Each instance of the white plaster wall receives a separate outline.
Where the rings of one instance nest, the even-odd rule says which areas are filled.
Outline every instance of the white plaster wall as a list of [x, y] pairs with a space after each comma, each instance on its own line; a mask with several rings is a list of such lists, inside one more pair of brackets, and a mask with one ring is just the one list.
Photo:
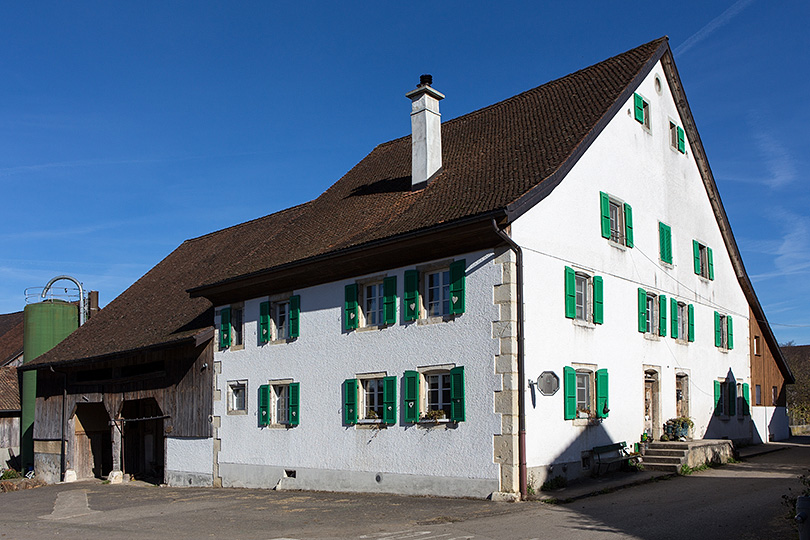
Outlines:
[[[748, 351], [748, 305], [739, 286], [688, 142], [686, 156], [670, 147], [669, 118], [682, 125], [659, 62], [637, 90], [651, 103], [651, 129], [649, 133], [632, 117], [632, 96], [558, 187], [548, 197], [516, 221], [512, 229], [513, 238], [523, 247], [525, 256], [526, 350], [526, 374], [531, 380], [547, 369], [561, 377], [561, 390], [551, 397], [527, 395], [527, 454], [529, 467], [579, 460], [581, 451], [616, 441], [638, 442], [644, 426], [644, 365], [656, 366], [660, 373], [660, 422], [675, 416], [675, 375], [680, 370], [690, 374], [690, 408], [696, 439], [709, 432], [712, 437], [748, 438], [752, 428], [749, 416], [720, 421], [713, 416], [713, 381], [732, 372], [739, 382], [750, 382]], [[563, 367], [573, 362], [590, 363], [609, 370], [610, 415], [600, 426], [578, 427], [563, 419]], [[667, 337], [651, 339], [638, 332], [637, 287], [680, 300], [695, 305], [695, 342], [686, 344], [669, 337], [671, 314], [668, 304]], [[564, 267], [568, 264], [604, 278], [604, 324], [585, 328], [564, 317]], [[599, 191], [624, 200], [633, 207], [634, 249], [620, 249], [601, 237]], [[713, 249], [715, 279], [708, 282], [693, 273], [692, 239], [697, 239]], [[735, 349], [726, 352], [714, 347], [714, 310], [733, 315]], [[659, 261], [658, 220], [672, 226], [673, 266], [666, 266]], [[660, 96], [653, 87], [656, 74], [663, 84]]]
[[[378, 330], [344, 332], [343, 323], [344, 287], [356, 279], [330, 283], [293, 291], [301, 298], [300, 337], [291, 343], [258, 345], [257, 332], [259, 305], [267, 296], [245, 302], [245, 349], [216, 351], [214, 359], [222, 364], [216, 387], [222, 392], [222, 400], [214, 403], [214, 415], [221, 417], [219, 462], [280, 467], [379, 472], [498, 480], [498, 467], [493, 461], [493, 435], [500, 432], [500, 415], [493, 413], [495, 391], [501, 389], [501, 376], [494, 374], [494, 357], [498, 352], [498, 341], [492, 338], [492, 322], [498, 318], [498, 308], [493, 302], [493, 286], [501, 281], [501, 266], [494, 263], [492, 251], [466, 254], [466, 312], [450, 321], [432, 324], [402, 323], [403, 272], [415, 266], [393, 269], [385, 274], [397, 276], [398, 300], [396, 325]], [[465, 366], [466, 386], [466, 420], [453, 429], [420, 427], [402, 423], [401, 377], [407, 369], [449, 363]], [[342, 426], [342, 382], [362, 372], [382, 372], [398, 376], [398, 423], [382, 430]], [[300, 426], [288, 429], [257, 426], [258, 387], [272, 379], [291, 378], [300, 383]], [[248, 415], [227, 415], [227, 381], [248, 380]]]
[[773, 435], [773, 441], [787, 440], [790, 436], [789, 418], [785, 407], [762, 406], [754, 406], [751, 409], [756, 431], [755, 442], [759, 442], [766, 443], [770, 441], [770, 435]]
[[213, 471], [213, 438], [188, 438], [166, 437], [166, 470], [171, 471], [176, 471], [190, 473], [206, 474], [211, 475]]

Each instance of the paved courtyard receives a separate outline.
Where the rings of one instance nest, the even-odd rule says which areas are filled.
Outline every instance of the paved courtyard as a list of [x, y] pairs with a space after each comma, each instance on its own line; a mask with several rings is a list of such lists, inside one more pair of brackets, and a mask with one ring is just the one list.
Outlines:
[[0, 539], [64, 538], [89, 540], [114, 538], [149, 539], [166, 538], [323, 539], [336, 538], [448, 540], [454, 539], [611, 538], [655, 539], [674, 538], [796, 538], [781, 502], [781, 495], [799, 487], [796, 476], [810, 469], [810, 447], [793, 443], [781, 451], [748, 459], [744, 462], [581, 499], [565, 505], [551, 505], [538, 502], [500, 503], [479, 500], [397, 496], [228, 489], [164, 488], [137, 483], [106, 485], [96, 481], [51, 486], [0, 495]]

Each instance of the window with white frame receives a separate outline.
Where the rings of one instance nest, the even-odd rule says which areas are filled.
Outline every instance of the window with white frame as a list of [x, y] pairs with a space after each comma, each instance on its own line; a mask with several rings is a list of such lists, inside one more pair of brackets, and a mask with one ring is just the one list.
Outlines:
[[587, 321], [589, 318], [589, 291], [590, 289], [589, 276], [579, 272], [575, 274], [575, 296], [576, 318], [580, 320]]
[[593, 276], [581, 271], [575, 271], [572, 267], [565, 266], [565, 314], [567, 318], [597, 324], [602, 324], [604, 316], [603, 301], [603, 281], [601, 276]]
[[273, 313], [274, 340], [286, 340], [289, 336], [289, 301], [283, 301], [281, 302], [277, 302], [272, 305]]
[[758, 385], [755, 385], [755, 404], [759, 406], [763, 405], [762, 396], [762, 389], [760, 384], [756, 384]]
[[411, 270], [404, 272], [403, 321], [409, 321], [437, 319], [465, 313], [465, 304], [466, 260], [460, 259], [448, 263], [438, 263]]
[[382, 281], [364, 285], [363, 290], [363, 314], [364, 326], [379, 326], [384, 324], [384, 313], [383, 306], [385, 297], [383, 284]]
[[427, 388], [426, 411], [430, 414], [437, 414], [443, 418], [450, 418], [451, 409], [451, 378], [449, 370], [440, 372], [424, 374]]
[[405, 422], [441, 422], [446, 421], [457, 422], [466, 421], [465, 396], [465, 378], [463, 366], [456, 366], [452, 365], [442, 366], [431, 366], [422, 368], [418, 371], [406, 371], [403, 376], [403, 390], [404, 416]]
[[229, 414], [245, 414], [247, 410], [247, 381], [228, 381], [228, 388], [227, 405]]
[[594, 408], [591, 398], [593, 393], [591, 389], [592, 385], [592, 371], [577, 370], [576, 375], [576, 396], [577, 418], [588, 418]]
[[345, 380], [342, 387], [343, 399], [343, 423], [348, 425], [373, 423], [378, 424], [395, 424], [397, 420], [397, 376], [387, 376], [385, 372], [360, 374], [355, 378]]
[[425, 294], [425, 306], [428, 317], [436, 317], [446, 315], [450, 313], [450, 274], [449, 269], [442, 269], [440, 270], [426, 273], [424, 286]]
[[657, 297], [654, 293], [647, 292], [646, 297], [645, 318], [646, 316], [646, 334], [657, 335], [658, 331], [658, 306]]
[[378, 421], [382, 421], [384, 413], [384, 378], [372, 378], [370, 379], [361, 379], [363, 395], [363, 402], [362, 406], [363, 414], [363, 419]]
[[761, 348], [761, 340], [760, 342], [761, 337], [759, 335], [755, 335], [754, 338], [753, 343], [754, 355], [757, 356], [761, 356], [762, 353]]
[[300, 295], [294, 295], [290, 296], [279, 294], [270, 297], [269, 301], [260, 303], [259, 332], [259, 344], [272, 342], [276, 343], [289, 341], [299, 337], [300, 327]]
[[647, 100], [637, 93], [634, 93], [634, 119], [637, 121], [649, 130], [651, 125], [650, 118], [650, 105]]
[[710, 280], [714, 280], [714, 274], [713, 253], [712, 249], [705, 244], [696, 240], [693, 240], [693, 245], [694, 273], [702, 277]]
[[298, 426], [300, 419], [300, 383], [287, 379], [273, 381], [269, 384], [263, 385], [259, 388], [259, 426], [278, 426], [289, 427]]
[[609, 390], [607, 369], [599, 369], [594, 365], [580, 365], [574, 367], [565, 366], [563, 370], [564, 404], [564, 420], [594, 420], [608, 417], [609, 412], [608, 391]]
[[277, 424], [289, 424], [289, 384], [278, 384], [272, 386], [273, 394], [273, 408], [272, 423]]
[[734, 342], [733, 337], [733, 320], [731, 316], [717, 312], [714, 313], [715, 333], [715, 346], [719, 348], [729, 350], [733, 349]]
[[397, 298], [397, 280], [396, 276], [376, 277], [345, 285], [344, 314], [344, 331], [351, 331], [360, 328], [377, 328], [391, 325], [396, 323]]
[[630, 205], [615, 198], [604, 192], [600, 192], [601, 230], [602, 237], [622, 246], [633, 247], [633, 228], [632, 209]]
[[683, 128], [674, 123], [675, 122], [670, 121], [670, 141], [671, 147], [681, 153], [685, 153], [685, 134]]
[[678, 331], [677, 337], [682, 340], [686, 341], [688, 337], [689, 331], [688, 309], [686, 304], [682, 302], [677, 302], [677, 309]]

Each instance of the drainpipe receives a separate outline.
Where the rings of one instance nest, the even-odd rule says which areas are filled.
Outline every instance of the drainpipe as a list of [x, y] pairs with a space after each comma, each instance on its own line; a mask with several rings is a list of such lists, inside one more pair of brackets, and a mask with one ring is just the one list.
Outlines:
[[527, 499], [527, 482], [525, 414], [525, 391], [523, 387], [525, 376], [524, 353], [524, 325], [523, 302], [523, 255], [520, 246], [511, 239], [504, 231], [499, 228], [495, 219], [493, 217], [492, 224], [495, 231], [509, 246], [516, 255], [517, 303], [518, 334], [517, 338], [518, 386], [518, 412], [519, 428], [518, 432], [519, 446], [519, 486], [521, 499]]
[[66, 407], [66, 396], [67, 374], [64, 372], [58, 372], [50, 365], [50, 371], [55, 374], [61, 374], [63, 377], [63, 388], [61, 422], [61, 447], [60, 470], [60, 477], [63, 482], [66, 470], [66, 452], [65, 431], [65, 427], [66, 419], [65, 421]]

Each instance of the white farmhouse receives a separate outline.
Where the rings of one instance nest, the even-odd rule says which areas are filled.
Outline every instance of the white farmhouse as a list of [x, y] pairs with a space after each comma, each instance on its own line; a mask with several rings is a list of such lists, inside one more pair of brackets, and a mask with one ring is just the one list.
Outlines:
[[[199, 370], [212, 367], [211, 437], [165, 432], [164, 476], [169, 483], [484, 497], [524, 493], [550, 476], [574, 477], [594, 472], [596, 447], [663, 436], [663, 423], [678, 416], [693, 419], [690, 437], [755, 442], [785, 436], [785, 404], [751, 400], [793, 381], [745, 272], [666, 40], [662, 38], [481, 110], [441, 123], [439, 104], [443, 98], [426, 75], [410, 93], [413, 135], [381, 144], [321, 196], [305, 204], [187, 242], [124, 294], [138, 305], [168, 289], [178, 300], [166, 303], [149, 328], [165, 325], [167, 334], [150, 336], [150, 350], [173, 346], [172, 335], [194, 337], [196, 348], [210, 339]], [[93, 321], [100, 332], [125, 323], [101, 324], [108, 306]], [[41, 365], [57, 363], [58, 348]]]

